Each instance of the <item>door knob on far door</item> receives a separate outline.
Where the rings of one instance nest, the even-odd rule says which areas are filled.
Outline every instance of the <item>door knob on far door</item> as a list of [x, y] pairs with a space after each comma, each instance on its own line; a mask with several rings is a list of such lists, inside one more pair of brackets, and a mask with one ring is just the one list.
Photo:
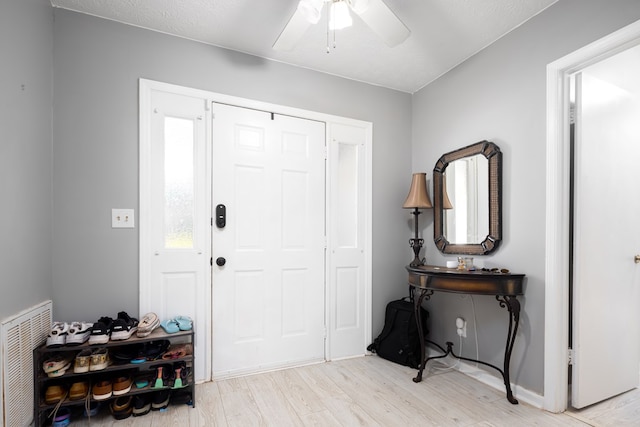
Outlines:
[[223, 257], [218, 257], [216, 260], [216, 264], [219, 266], [224, 266], [226, 263], [226, 259]]
[[640, 263], [640, 255], [635, 255], [634, 260], [634, 261], [636, 264]]

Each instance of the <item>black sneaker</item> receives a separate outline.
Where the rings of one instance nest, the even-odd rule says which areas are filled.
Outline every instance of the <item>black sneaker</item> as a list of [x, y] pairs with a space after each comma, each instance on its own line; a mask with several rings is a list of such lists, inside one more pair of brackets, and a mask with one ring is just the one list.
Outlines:
[[164, 390], [153, 393], [151, 407], [152, 410], [158, 410], [165, 409], [169, 405], [170, 395], [170, 390]]
[[113, 319], [109, 317], [101, 317], [98, 321], [94, 323], [91, 329], [91, 333], [89, 339], [89, 345], [102, 344], [106, 344], [110, 338], [113, 325]]
[[123, 311], [118, 313], [118, 316], [113, 323], [113, 327], [111, 335], [111, 340], [125, 340], [131, 337], [131, 335], [137, 331], [138, 327], [138, 320], [129, 316], [126, 312]]
[[150, 412], [151, 408], [151, 400], [149, 394], [143, 394], [139, 395], [135, 395], [133, 399], [133, 416], [141, 416], [145, 415]]

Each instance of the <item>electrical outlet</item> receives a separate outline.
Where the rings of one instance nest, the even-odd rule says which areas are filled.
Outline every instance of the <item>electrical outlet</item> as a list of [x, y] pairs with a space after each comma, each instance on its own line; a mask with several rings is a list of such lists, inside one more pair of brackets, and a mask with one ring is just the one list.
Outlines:
[[112, 209], [112, 228], [135, 228], [134, 213], [134, 209]]
[[465, 339], [467, 336], [467, 322], [463, 318], [459, 317], [456, 320], [457, 335]]

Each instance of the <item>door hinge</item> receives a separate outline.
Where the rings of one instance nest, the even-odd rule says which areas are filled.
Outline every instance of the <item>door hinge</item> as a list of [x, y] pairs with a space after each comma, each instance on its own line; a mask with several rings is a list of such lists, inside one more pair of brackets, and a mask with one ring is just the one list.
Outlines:
[[568, 351], [568, 365], [573, 365], [574, 363], [575, 358], [574, 351], [573, 349], [569, 348]]

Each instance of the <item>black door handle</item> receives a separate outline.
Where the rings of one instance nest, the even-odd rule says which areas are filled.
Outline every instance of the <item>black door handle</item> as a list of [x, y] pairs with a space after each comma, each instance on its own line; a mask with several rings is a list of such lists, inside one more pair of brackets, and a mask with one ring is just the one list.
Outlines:
[[218, 257], [216, 260], [216, 264], [219, 266], [224, 266], [226, 263], [226, 259], [223, 257]]

